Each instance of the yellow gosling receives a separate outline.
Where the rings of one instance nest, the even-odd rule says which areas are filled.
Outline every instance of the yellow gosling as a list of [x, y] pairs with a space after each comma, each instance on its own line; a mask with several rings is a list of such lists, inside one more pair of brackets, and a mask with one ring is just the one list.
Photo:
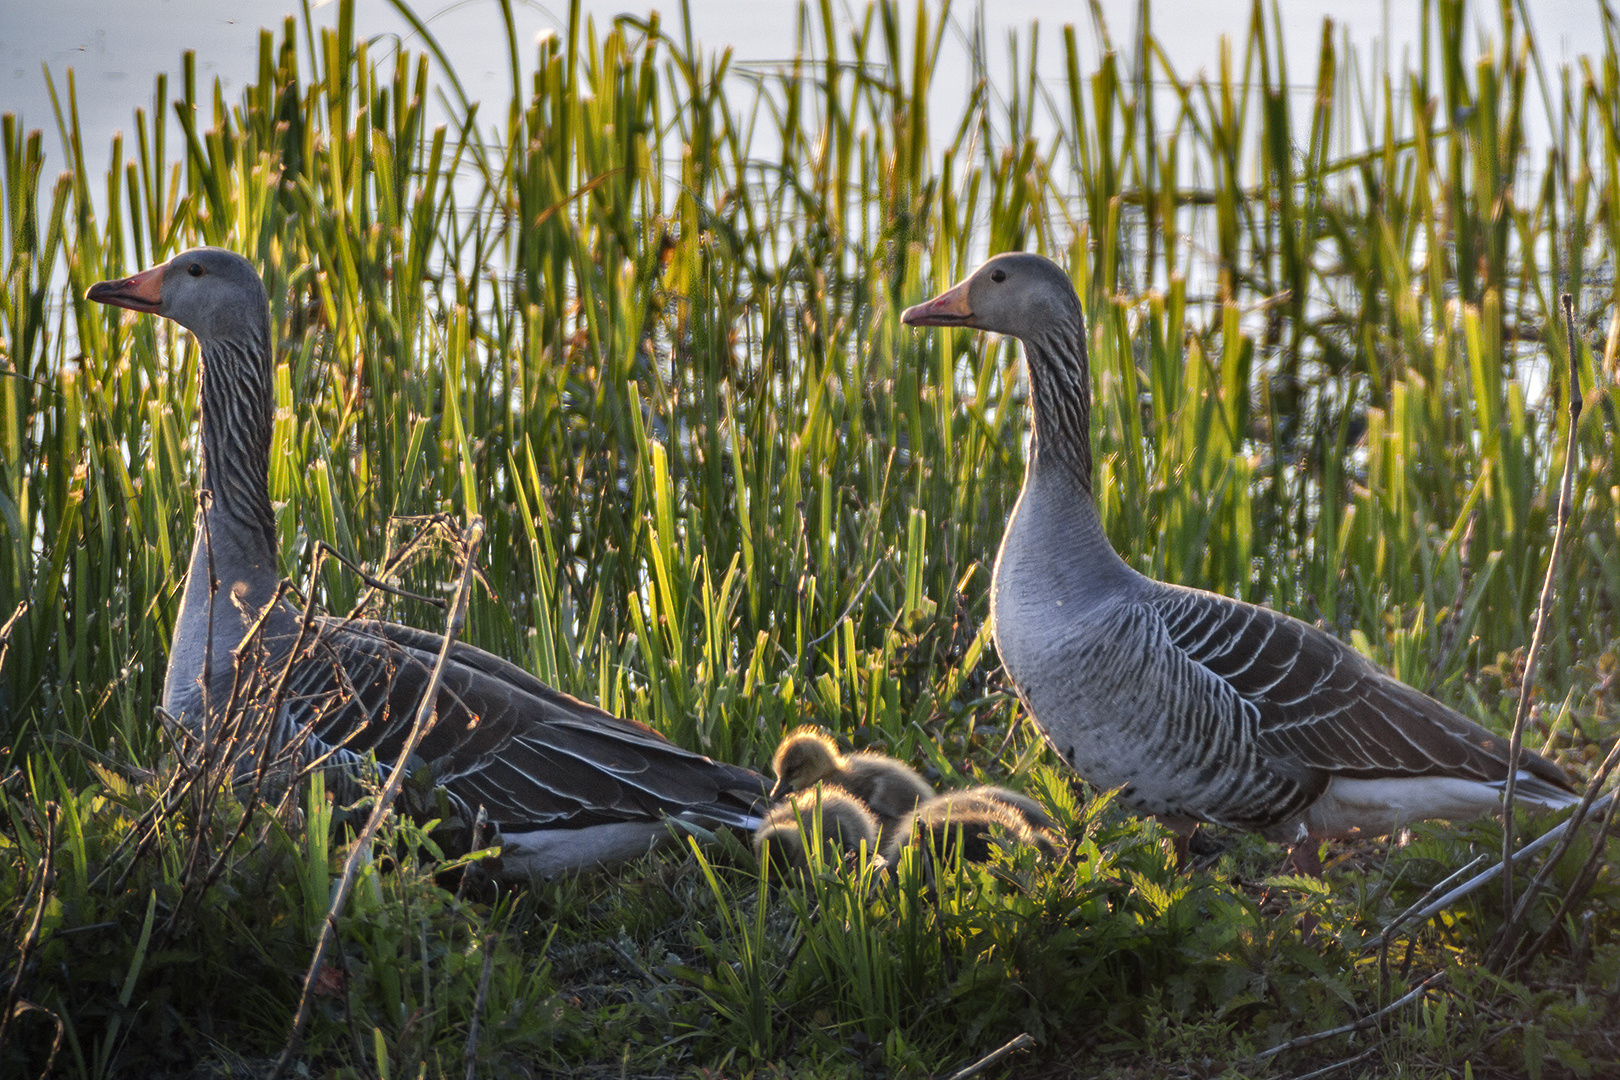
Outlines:
[[963, 790], [962, 794], [988, 798], [1005, 804], [1019, 814], [1032, 829], [1056, 833], [1060, 831], [1057, 823], [1040, 803], [1025, 794], [995, 785], [983, 785]]
[[881, 852], [891, 867], [896, 865], [907, 846], [920, 845], [926, 857], [948, 861], [959, 846], [961, 859], [968, 862], [987, 862], [996, 848], [1007, 850], [1020, 845], [1032, 846], [1047, 858], [1056, 858], [1057, 848], [1045, 830], [1032, 828], [1020, 813], [1002, 799], [984, 794], [981, 788], [945, 794], [927, 802], [900, 824]]
[[793, 791], [803, 791], [819, 783], [835, 785], [863, 801], [879, 821], [881, 843], [901, 820], [919, 805], [934, 797], [935, 792], [916, 772], [902, 762], [878, 753], [866, 751], [843, 755], [828, 734], [813, 727], [803, 727], [789, 734], [780, 745], [773, 761], [777, 781], [771, 793], [773, 801]]
[[825, 861], [835, 862], [854, 852], [858, 859], [863, 842], [869, 856], [878, 850], [878, 823], [866, 805], [847, 792], [835, 786], [817, 785], [794, 794], [773, 808], [754, 834], [754, 848], [759, 859], [766, 864], [771, 877], [780, 878], [790, 869], [803, 873], [810, 865], [805, 842], [821, 843]]

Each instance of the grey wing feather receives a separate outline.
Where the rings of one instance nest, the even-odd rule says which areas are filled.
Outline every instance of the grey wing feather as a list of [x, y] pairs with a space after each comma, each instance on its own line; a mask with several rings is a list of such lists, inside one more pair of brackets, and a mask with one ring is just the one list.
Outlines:
[[[1166, 586], [1152, 601], [1174, 646], [1236, 690], [1257, 712], [1256, 737], [1264, 750], [1279, 760], [1328, 774], [1364, 780], [1392, 777], [1449, 776], [1497, 783], [1507, 776], [1507, 742], [1443, 704], [1393, 678], [1331, 635], [1289, 616], [1213, 594]], [[1572, 789], [1562, 770], [1540, 755], [1525, 751], [1520, 767], [1536, 778], [1567, 792]]]
[[[766, 784], [759, 774], [684, 750], [644, 725], [615, 716], [551, 688], [522, 669], [475, 647], [455, 642], [450, 650], [438, 695], [439, 720], [421, 744], [412, 771], [425, 766], [431, 779], [468, 810], [482, 804], [491, 822], [511, 831], [579, 827], [686, 814], [745, 829], [757, 824]], [[369, 750], [383, 763], [393, 762], [407, 738], [443, 639], [438, 635], [391, 623], [322, 619], [316, 640], [299, 651], [289, 683], [288, 723], [310, 727], [314, 752], [342, 746], [338, 759], [348, 764]]]

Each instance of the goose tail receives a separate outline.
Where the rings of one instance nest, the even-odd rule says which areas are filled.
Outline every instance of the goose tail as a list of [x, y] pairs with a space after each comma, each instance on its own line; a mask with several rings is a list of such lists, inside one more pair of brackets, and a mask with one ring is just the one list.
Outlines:
[[765, 807], [761, 805], [746, 809], [719, 805], [710, 805], [705, 807], [690, 809], [674, 815], [674, 819], [712, 831], [717, 828], [730, 828], [750, 832], [758, 828], [766, 820]]
[[[1557, 810], [1575, 806], [1581, 800], [1579, 795], [1565, 788], [1558, 786], [1525, 771], [1520, 771], [1515, 781], [1514, 796], [1516, 802], [1539, 808]], [[1491, 785], [1505, 795], [1506, 780]]]

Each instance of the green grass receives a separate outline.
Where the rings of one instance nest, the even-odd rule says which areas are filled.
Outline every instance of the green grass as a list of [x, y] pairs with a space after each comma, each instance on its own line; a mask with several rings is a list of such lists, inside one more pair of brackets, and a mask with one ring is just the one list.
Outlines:
[[[0, 1071], [60, 1073], [259, 1073], [285, 1037], [344, 841], [319, 797], [250, 812], [177, 771], [155, 712], [191, 521], [197, 349], [174, 326], [84, 303], [85, 288], [204, 241], [244, 252], [265, 272], [280, 338], [272, 477], [286, 575], [346, 611], [361, 585], [332, 562], [307, 581], [314, 539], [377, 566], [420, 514], [484, 515], [486, 580], [465, 636], [563, 687], [719, 757], [763, 768], [783, 731], [809, 721], [909, 759], [944, 785], [980, 776], [1042, 791], [1068, 832], [1068, 860], [963, 870], [930, 890], [911, 868], [889, 883], [824, 869], [805, 889], [763, 890], [748, 852], [728, 844], [496, 897], [434, 882], [429, 837], [401, 823], [367, 867], [340, 927], [343, 963], [318, 1007], [304, 1061], [319, 1076], [460, 1076], [475, 1012], [481, 1075], [927, 1075], [948, 1073], [1027, 1030], [1038, 1042], [1014, 1067], [1041, 1075], [1292, 1075], [1364, 1052], [1367, 1032], [1255, 1062], [1265, 1047], [1362, 1016], [1444, 967], [1450, 988], [1386, 1019], [1353, 1075], [1592, 1075], [1620, 1042], [1620, 893], [1611, 867], [1579, 889], [1571, 856], [1530, 928], [1545, 931], [1564, 890], [1578, 898], [1539, 956], [1504, 975], [1480, 964], [1503, 913], [1491, 888], [1380, 951], [1367, 944], [1427, 887], [1500, 841], [1492, 825], [1424, 826], [1410, 845], [1350, 848], [1319, 889], [1260, 890], [1279, 853], [1242, 837], [1209, 869], [1176, 873], [1162, 833], [1069, 786], [1006, 692], [983, 626], [990, 563], [1022, 474], [1028, 411], [1011, 343], [901, 329], [897, 315], [1001, 248], [1037, 248], [1070, 265], [1091, 316], [1098, 493], [1110, 538], [1138, 569], [1319, 620], [1407, 680], [1503, 730], [1510, 720], [1552, 533], [1567, 350], [1555, 297], [1576, 292], [1585, 395], [1573, 521], [1527, 741], [1587, 777], [1614, 745], [1620, 494], [1615, 438], [1615, 229], [1620, 206], [1620, 30], [1608, 8], [1573, 66], [1552, 68], [1506, 2], [1506, 35], [1475, 49], [1462, 3], [1426, 4], [1432, 51], [1413, 69], [1384, 71], [1324, 33], [1315, 71], [1287, 71], [1276, 13], [1265, 5], [1194, 81], [1168, 67], [1151, 34], [1081, 68], [1077, 29], [1062, 29], [1064, 66], [1036, 73], [1030, 34], [1019, 35], [1015, 79], [990, 86], [978, 53], [966, 102], [930, 80], [940, 54], [963, 48], [932, 8], [876, 4], [841, 31], [830, 1], [804, 7], [791, 64], [748, 69], [692, 40], [682, 18], [585, 22], [514, 60], [514, 98], [467, 106], [450, 73], [360, 39], [347, 3], [333, 32], [294, 19], [262, 36], [258, 79], [234, 102], [185, 75], [156, 89], [103, 175], [87, 168], [68, 73], [56, 71], [61, 140], [4, 125], [0, 386], [0, 624], [26, 599], [0, 662], [0, 912], [13, 928], [0, 985], [15, 988]], [[401, 575], [407, 588], [442, 591], [450, 563], [432, 556]], [[434, 608], [392, 600], [387, 616], [436, 627]], [[1526, 149], [1527, 116], [1548, 116], [1552, 146]], [[426, 104], [443, 94], [459, 122], [430, 129]]]

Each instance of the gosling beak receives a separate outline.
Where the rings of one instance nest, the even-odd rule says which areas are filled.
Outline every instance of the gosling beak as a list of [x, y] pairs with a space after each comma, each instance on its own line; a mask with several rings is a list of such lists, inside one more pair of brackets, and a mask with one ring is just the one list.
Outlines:
[[784, 778], [778, 780], [769, 795], [769, 801], [775, 803], [790, 793], [792, 789], [787, 780]]
[[906, 309], [901, 316], [903, 324], [915, 326], [937, 326], [970, 325], [973, 314], [968, 297], [968, 281], [964, 280], [933, 299]]
[[147, 313], [158, 313], [162, 305], [161, 284], [168, 264], [164, 263], [126, 278], [99, 282], [91, 286], [86, 295], [86, 299]]

